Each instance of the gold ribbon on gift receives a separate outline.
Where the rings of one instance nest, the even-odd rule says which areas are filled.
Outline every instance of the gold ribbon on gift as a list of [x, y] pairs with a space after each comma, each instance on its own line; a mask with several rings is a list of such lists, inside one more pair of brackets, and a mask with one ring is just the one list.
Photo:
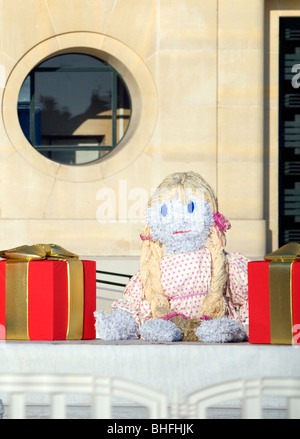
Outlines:
[[6, 335], [8, 339], [27, 340], [29, 339], [28, 328], [28, 273], [28, 264], [20, 261], [8, 261], [6, 264], [6, 293], [5, 302], [6, 324]]
[[38, 244], [30, 246], [26, 245], [12, 249], [0, 251], [0, 257], [7, 259], [6, 268], [6, 333], [8, 339], [29, 340], [28, 327], [28, 275], [29, 261], [38, 260], [61, 260], [67, 262], [68, 276], [68, 322], [66, 339], [81, 339], [83, 332], [84, 287], [84, 279], [83, 266], [77, 255], [55, 244]]
[[290, 243], [265, 256], [265, 260], [269, 262], [269, 286], [270, 308], [270, 318], [271, 344], [291, 344], [293, 334], [292, 330], [293, 322], [292, 299], [292, 264], [296, 261], [300, 261], [300, 244], [296, 243]]

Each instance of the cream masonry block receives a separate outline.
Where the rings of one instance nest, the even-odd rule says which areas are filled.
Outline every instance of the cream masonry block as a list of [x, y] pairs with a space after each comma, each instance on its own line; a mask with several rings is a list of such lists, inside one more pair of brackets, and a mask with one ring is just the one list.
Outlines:
[[268, 182], [269, 214], [269, 219], [274, 221], [278, 221], [278, 211], [279, 207], [278, 194], [278, 185], [279, 175], [278, 164], [272, 164], [268, 165], [264, 165], [266, 166], [266, 173], [269, 177]]
[[16, 63], [13, 59], [1, 51], [0, 52], [0, 89], [4, 89], [6, 85], [7, 80]]
[[123, 224], [130, 223], [136, 224], [138, 223], [143, 224], [145, 219], [147, 204], [150, 197], [152, 187], [150, 175], [143, 179], [141, 176], [142, 172], [140, 174], [134, 173], [134, 175], [126, 175], [123, 173], [114, 179], [109, 179], [104, 182], [102, 187], [99, 186], [98, 190], [95, 194], [95, 197], [97, 205], [95, 212], [98, 223], [110, 224], [119, 223]]
[[144, 59], [152, 54], [156, 49], [156, 8], [157, 4], [156, 0], [123, 0], [119, 1], [105, 0], [46, 0], [55, 29], [58, 34], [67, 32], [82, 31], [96, 32], [110, 36], [123, 42], [138, 52]]
[[16, 153], [8, 138], [4, 127], [1, 120], [0, 121], [0, 162], [5, 159], [12, 154]]
[[268, 100], [267, 104], [270, 108], [279, 110], [278, 109], [279, 101], [278, 103], [279, 87], [278, 75], [279, 69], [279, 56], [278, 52], [273, 52], [268, 54], [269, 60], [269, 82], [267, 85], [265, 92], [266, 92], [266, 96], [264, 97], [268, 98]]
[[138, 189], [146, 193], [145, 205], [147, 204], [148, 198], [151, 192], [151, 188], [155, 187], [155, 180], [157, 169], [157, 164], [160, 162], [155, 160], [152, 156], [146, 153], [142, 153], [129, 167], [124, 169], [119, 173], [108, 178], [102, 183], [107, 186], [113, 188], [120, 198], [134, 198], [133, 193], [129, 196], [129, 193]]
[[157, 34], [159, 32], [158, 25], [158, 13], [159, 3], [155, 0], [125, 0], [116, 0], [113, 5], [112, 12], [108, 18], [107, 23], [106, 33], [111, 36], [125, 43], [134, 50], [144, 59], [150, 56], [158, 49]]
[[53, 56], [61, 49], [58, 38], [54, 37], [45, 40], [36, 45], [32, 50], [28, 51], [24, 57], [20, 61], [18, 66], [20, 69], [21, 65], [26, 71], [26, 76], [34, 68], [39, 64], [43, 62], [44, 60], [50, 56]]
[[[55, 177], [56, 180], [61, 181], [71, 182], [71, 184], [75, 184], [84, 183], [88, 181], [91, 182], [102, 180], [103, 176], [101, 167], [100, 163], [95, 163], [93, 164], [88, 164], [84, 166], [75, 166], [77, 167], [67, 165], [63, 165], [59, 164]], [[51, 163], [49, 159], [45, 159], [45, 163], [46, 161]]]
[[[268, 21], [267, 27], [268, 31], [268, 38], [266, 38], [266, 44], [268, 41], [269, 45], [266, 49], [272, 53], [278, 53], [279, 47], [279, 17], [281, 16], [281, 12], [279, 11], [278, 6], [274, 6], [274, 4], [269, 5], [269, 2], [266, 2], [266, 9], [265, 13], [266, 17], [266, 21]], [[293, 15], [293, 11], [291, 11], [291, 15]], [[290, 16], [290, 10], [289, 13]]]
[[[15, 64], [13, 60], [6, 55], [0, 52], [0, 100], [2, 103], [3, 95], [8, 77]], [[2, 117], [0, 120], [0, 161], [1, 161], [11, 154], [15, 152], [14, 148], [11, 144], [6, 132], [3, 122]], [[1, 2], [0, 5], [1, 7]]]
[[42, 40], [50, 37], [55, 34], [55, 30], [48, 12], [47, 6], [45, 2], [40, 0], [2, 0], [2, 51], [14, 59], [18, 59], [31, 48]]
[[[133, 76], [136, 85], [140, 87], [139, 91], [136, 90], [132, 97], [132, 108], [135, 109], [134, 104], [139, 104], [135, 100], [135, 94], [139, 94], [140, 100], [140, 104], [145, 108], [149, 108], [156, 109], [158, 105], [158, 99], [156, 85], [155, 80], [153, 74], [149, 69], [148, 64], [142, 61], [137, 64], [133, 66], [129, 74]], [[127, 76], [125, 73], [124, 78], [126, 82]]]
[[114, 3], [110, 0], [45, 0], [49, 13], [57, 34], [76, 31], [85, 31], [105, 33], [106, 31], [106, 25], [113, 8]]
[[278, 218], [274, 219], [276, 220], [270, 220], [268, 223], [268, 229], [267, 231], [269, 238], [268, 244], [269, 248], [267, 251], [268, 253], [272, 251], [274, 251], [279, 248], [278, 241]]
[[263, 76], [262, 72], [263, 54], [263, 50], [243, 50], [238, 49], [234, 50], [219, 50], [219, 70], [218, 75], [219, 97], [219, 105], [237, 107], [244, 106], [248, 107], [262, 105], [263, 95]]
[[166, 50], [170, 49], [179, 50], [183, 50], [216, 49], [217, 21], [217, 0], [164, 0], [160, 2], [160, 13], [159, 17], [160, 33], [160, 50]]
[[1, 243], [1, 248], [12, 248], [23, 244], [46, 243], [56, 243], [81, 256], [139, 256], [140, 250], [140, 241], [141, 225], [135, 224], [101, 224], [94, 220], [49, 220], [45, 219], [41, 220], [31, 219], [15, 220], [17, 219], [7, 220], [3, 219], [1, 222], [0, 237]]
[[62, 35], [58, 35], [56, 39], [58, 42], [60, 49], [66, 51], [74, 50], [78, 49], [79, 53], [81, 50], [84, 53], [88, 52], [88, 53], [93, 55], [94, 50], [99, 48], [104, 38], [100, 33], [84, 32], [70, 32]]
[[140, 244], [141, 225], [128, 223], [124, 224], [117, 223], [113, 224], [108, 223], [104, 224], [99, 223], [93, 220], [57, 220], [51, 221], [44, 220], [44, 222], [38, 221], [31, 222], [30, 229], [31, 242], [38, 240], [55, 242], [76, 253], [82, 255], [91, 255], [103, 256], [107, 255], [128, 256], [139, 254], [139, 249], [133, 250], [132, 243], [135, 242], [135, 247]]
[[266, 240], [266, 222], [263, 220], [232, 220], [229, 218], [232, 227], [227, 233], [227, 243], [226, 250], [230, 253], [234, 252], [238, 252], [242, 254], [250, 259], [262, 259], [266, 253], [266, 248], [265, 244]]
[[268, 162], [272, 163], [278, 166], [278, 131], [279, 127], [278, 118], [278, 110], [274, 109], [272, 109], [268, 111], [269, 120], [268, 145], [268, 156], [267, 158]]
[[5, 219], [1, 218], [0, 239], [1, 249], [8, 249], [16, 247], [25, 244], [31, 244], [39, 242], [37, 241], [32, 242], [29, 231], [29, 226], [30, 222], [25, 219], [19, 220], [21, 219]]
[[259, 219], [263, 218], [263, 164], [248, 162], [219, 163], [218, 168], [218, 197], [221, 211], [230, 218], [239, 219]]
[[97, 193], [104, 185], [103, 181], [99, 179], [97, 182], [79, 183], [56, 180], [52, 188], [51, 194], [48, 198], [47, 205], [45, 209], [45, 218], [61, 219], [63, 218], [68, 219], [79, 218], [96, 220], [97, 209], [99, 202], [97, 199]]
[[160, 160], [155, 160], [152, 155], [146, 153], [142, 153], [129, 167], [124, 169], [116, 175], [111, 176], [103, 181], [103, 185], [107, 188], [111, 188], [117, 196], [117, 201], [118, 209], [119, 211], [119, 205], [125, 200], [127, 200], [128, 210], [136, 199], [140, 198], [140, 200], [146, 207], [152, 188], [156, 189], [157, 182], [160, 178], [160, 169], [159, 171]]
[[263, 160], [262, 148], [261, 144], [262, 140], [262, 112], [255, 107], [243, 108], [218, 108], [218, 162], [245, 162], [245, 161], [260, 162]]
[[150, 154], [154, 157], [168, 162], [173, 161], [184, 161], [191, 162], [208, 161], [216, 161], [216, 108], [207, 107], [209, 108], [195, 106], [183, 107], [179, 105], [174, 107], [161, 107], [156, 130], [151, 143], [146, 152]]
[[160, 100], [161, 106], [175, 107], [179, 105], [182, 107], [196, 105], [206, 107], [216, 107], [216, 51], [177, 51], [162, 51], [157, 54], [156, 60], [157, 64], [156, 75], [156, 79]]
[[263, 37], [264, 0], [253, 0], [249, 1], [239, 0], [219, 0], [218, 17], [219, 41], [219, 49], [262, 49]]
[[16, 153], [0, 162], [0, 172], [1, 196], [0, 209], [2, 218], [44, 218], [46, 204], [51, 192], [54, 180], [44, 175], [29, 165]]

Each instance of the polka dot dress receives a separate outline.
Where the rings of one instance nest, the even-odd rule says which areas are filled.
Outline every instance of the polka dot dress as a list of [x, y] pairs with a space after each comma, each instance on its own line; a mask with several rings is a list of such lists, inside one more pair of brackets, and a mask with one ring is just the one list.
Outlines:
[[[205, 248], [199, 251], [186, 254], [169, 255], [164, 257], [161, 262], [161, 281], [166, 296], [169, 300], [170, 305], [170, 309], [177, 313], [182, 314], [189, 318], [200, 318], [200, 309], [204, 298], [209, 292], [211, 280], [211, 258], [209, 250]], [[247, 323], [248, 316], [247, 289], [247, 267], [248, 259], [237, 253], [227, 255], [229, 270], [229, 288], [227, 293], [227, 297], [230, 313], [229, 317], [242, 323]], [[142, 285], [139, 272], [132, 277], [125, 290], [122, 299], [115, 301], [112, 305], [113, 308], [119, 308], [131, 313], [140, 325], [149, 319], [153, 318], [150, 307], [149, 302], [142, 297]]]

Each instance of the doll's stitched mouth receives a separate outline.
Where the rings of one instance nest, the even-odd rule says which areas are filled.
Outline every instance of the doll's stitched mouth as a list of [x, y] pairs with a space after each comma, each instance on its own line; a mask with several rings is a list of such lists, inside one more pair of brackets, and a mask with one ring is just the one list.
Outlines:
[[188, 233], [190, 233], [192, 231], [190, 230], [186, 231], [179, 231], [173, 232], [173, 234]]

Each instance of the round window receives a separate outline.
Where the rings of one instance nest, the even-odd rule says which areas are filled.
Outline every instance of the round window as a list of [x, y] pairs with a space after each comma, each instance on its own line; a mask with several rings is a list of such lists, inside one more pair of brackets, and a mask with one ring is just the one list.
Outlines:
[[128, 90], [124, 81], [117, 71], [106, 62], [92, 56], [75, 53], [70, 53], [52, 57], [35, 67], [26, 78], [20, 90], [18, 98], [18, 116], [21, 128], [26, 138], [39, 153], [56, 162], [69, 165], [80, 165], [89, 163], [99, 160], [111, 152], [120, 142], [124, 136], [129, 125], [131, 113], [131, 102]]

